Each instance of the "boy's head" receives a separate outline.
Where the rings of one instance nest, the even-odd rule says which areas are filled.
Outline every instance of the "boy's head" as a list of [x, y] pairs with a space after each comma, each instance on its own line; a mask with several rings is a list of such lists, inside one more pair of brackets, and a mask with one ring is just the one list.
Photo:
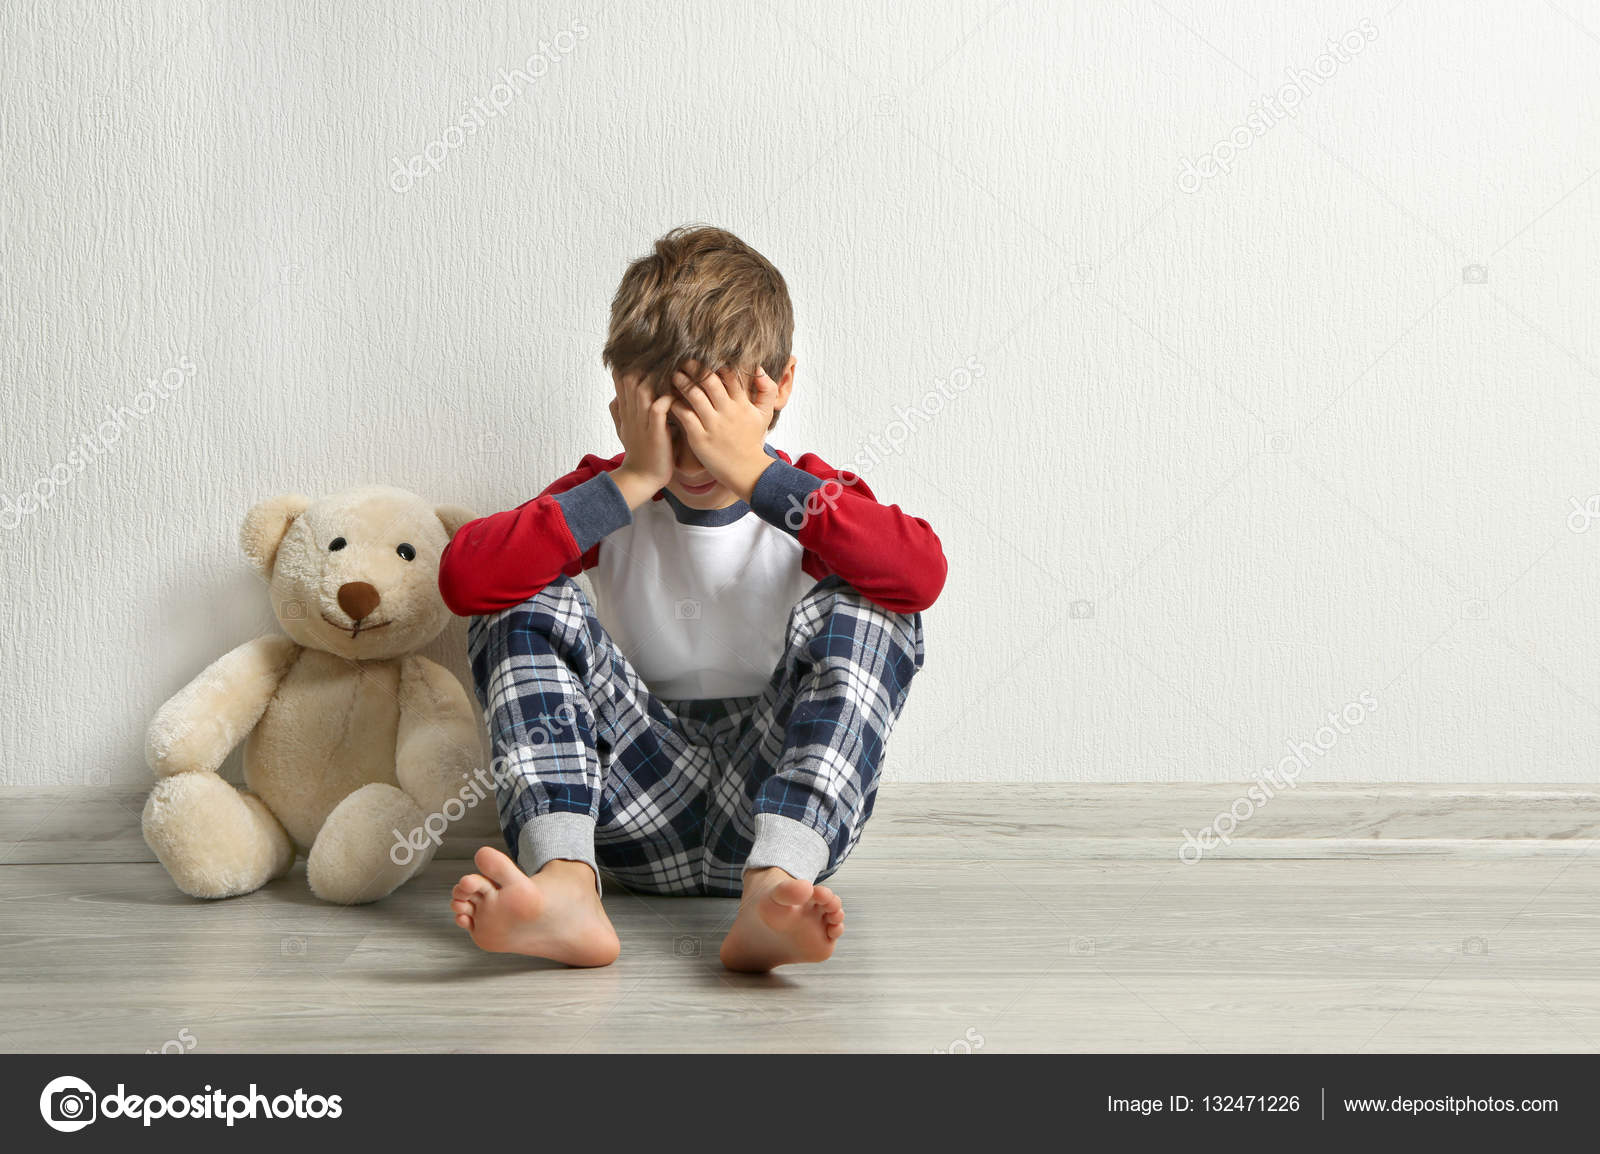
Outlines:
[[758, 364], [780, 388], [780, 399], [774, 408], [773, 421], [788, 396], [793, 370], [791, 351], [793, 312], [784, 278], [770, 261], [729, 231], [709, 226], [691, 226], [673, 230], [655, 242], [653, 252], [630, 263], [613, 299], [603, 362], [619, 376], [637, 375], [652, 384], [658, 396], [670, 390], [672, 373], [686, 361], [696, 361], [714, 371], [736, 369], [746, 383]]

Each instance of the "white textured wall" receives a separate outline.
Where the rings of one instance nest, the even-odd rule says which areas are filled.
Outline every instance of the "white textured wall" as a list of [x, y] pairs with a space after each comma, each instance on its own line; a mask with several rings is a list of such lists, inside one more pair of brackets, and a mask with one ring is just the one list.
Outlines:
[[[611, 438], [599, 352], [608, 297], [624, 263], [670, 225], [703, 219], [734, 228], [780, 264], [798, 301], [801, 377], [778, 442], [848, 463], [876, 436], [902, 448], [864, 471], [879, 493], [933, 520], [953, 561], [948, 590], [928, 619], [931, 655], [890, 755], [898, 779], [1206, 780], [1249, 777], [1365, 692], [1378, 703], [1303, 774], [1308, 779], [1592, 780], [1600, 735], [1600, 533], [1568, 515], [1600, 491], [1600, 9], [1582, 4], [1200, 3], [571, 3], [483, 5], [153, 1], [0, 5], [0, 491], [8, 499], [71, 474], [35, 514], [0, 503], [0, 780], [17, 784], [144, 780], [139, 736], [153, 709], [208, 661], [270, 623], [233, 541], [242, 511], [260, 495], [381, 480], [486, 510], [517, 502]], [[195, 374], [99, 454], [69, 458], [114, 405], [187, 357]], [[392, 169], [439, 138], [473, 100], [508, 97], [506, 110], [409, 183]], [[1278, 89], [1352, 29], [1359, 45], [1284, 116]], [[1178, 183], [1183, 164], [1243, 127], [1230, 171]], [[943, 380], [953, 400], [908, 433], [893, 422]], [[543, 51], [521, 93], [495, 92], [499, 72]]]

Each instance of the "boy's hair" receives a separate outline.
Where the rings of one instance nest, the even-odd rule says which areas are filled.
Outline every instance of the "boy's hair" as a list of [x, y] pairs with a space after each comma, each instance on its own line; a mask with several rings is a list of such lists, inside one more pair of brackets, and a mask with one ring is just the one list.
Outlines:
[[620, 373], [637, 373], [652, 384], [659, 396], [671, 388], [671, 373], [685, 360], [696, 359], [708, 370], [760, 365], [774, 382], [781, 380], [791, 353], [794, 314], [785, 282], [777, 268], [757, 251], [727, 230], [703, 225], [676, 228], [655, 242], [653, 252], [630, 263], [613, 298], [608, 336], [602, 358], [606, 366]]

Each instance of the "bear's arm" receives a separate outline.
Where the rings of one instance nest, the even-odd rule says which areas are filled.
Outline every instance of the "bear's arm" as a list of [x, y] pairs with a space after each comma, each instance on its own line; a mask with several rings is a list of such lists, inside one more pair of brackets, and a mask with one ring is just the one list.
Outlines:
[[269, 635], [247, 642], [216, 660], [162, 706], [146, 731], [146, 760], [158, 778], [186, 772], [215, 772], [227, 756], [260, 720], [283, 678], [300, 652], [300, 647], [284, 635]]

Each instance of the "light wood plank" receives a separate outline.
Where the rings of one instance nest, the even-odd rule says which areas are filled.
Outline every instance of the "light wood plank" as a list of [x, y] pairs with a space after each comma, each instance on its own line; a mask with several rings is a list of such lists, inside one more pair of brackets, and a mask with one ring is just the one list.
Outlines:
[[1116, 862], [1028, 858], [850, 862], [835, 878], [851, 920], [837, 957], [826, 965], [760, 979], [726, 974], [714, 950], [734, 910], [730, 900], [609, 897], [625, 953], [611, 969], [581, 972], [478, 952], [449, 921], [445, 895], [461, 867], [441, 862], [383, 904], [346, 910], [316, 903], [299, 871], [253, 896], [215, 904], [181, 898], [156, 865], [11, 866], [0, 870], [0, 1049], [49, 1051], [155, 1049], [184, 1032], [199, 1053], [238, 1050], [649, 1050], [931, 1050], [982, 1038], [982, 1051], [1069, 1050], [1232, 1051], [1498, 1049], [1524, 1051], [1600, 1049], [1599, 856], [1514, 860], [1397, 859]]

